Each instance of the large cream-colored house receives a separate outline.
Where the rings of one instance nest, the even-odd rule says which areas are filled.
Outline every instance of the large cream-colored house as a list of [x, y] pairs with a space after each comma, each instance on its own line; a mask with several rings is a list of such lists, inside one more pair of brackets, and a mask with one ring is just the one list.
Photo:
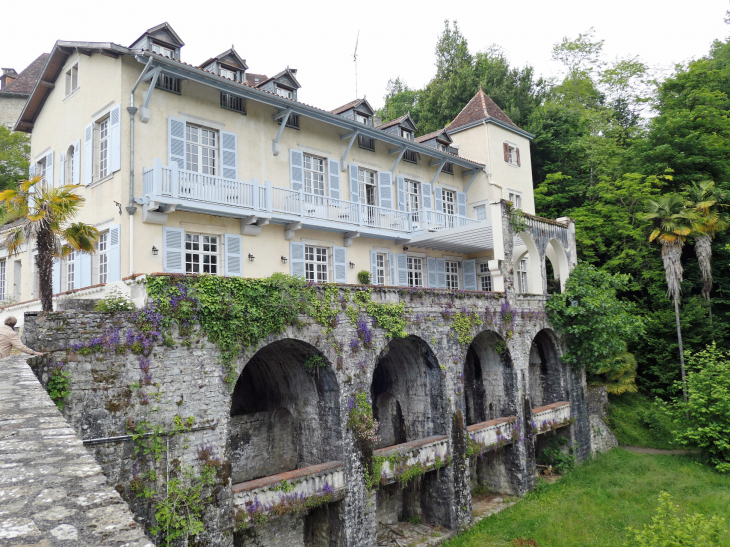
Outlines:
[[[185, 59], [182, 40], [166, 22], [150, 29], [127, 47], [111, 43], [56, 42], [15, 128], [31, 133], [31, 175], [43, 176], [50, 185], [79, 184], [86, 203], [78, 220], [95, 225], [102, 234], [95, 255], [76, 254], [56, 265], [53, 293], [98, 298], [113, 284], [129, 287], [135, 274], [162, 272], [258, 277], [284, 271], [317, 282], [356, 283], [359, 270], [371, 270], [374, 284], [504, 291], [499, 261], [503, 259], [501, 200], [509, 200], [527, 213], [534, 213], [530, 152], [531, 135], [517, 127], [481, 90], [445, 130], [414, 139], [415, 127], [409, 116], [378, 125], [372, 108], [364, 98], [330, 111], [301, 102], [296, 70], [287, 68], [271, 76], [249, 73], [247, 63], [232, 49], [205, 61]], [[16, 257], [0, 256], [0, 299], [7, 303], [4, 314], [40, 309], [32, 247]], [[531, 242], [521, 240], [514, 259], [521, 292], [544, 293], [544, 267], [530, 258]], [[553, 245], [547, 254], [563, 283], [576, 252]]]

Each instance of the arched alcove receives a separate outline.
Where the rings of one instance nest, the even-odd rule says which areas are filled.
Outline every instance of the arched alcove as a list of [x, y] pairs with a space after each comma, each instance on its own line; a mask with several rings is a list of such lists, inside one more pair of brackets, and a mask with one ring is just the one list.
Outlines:
[[334, 370], [312, 345], [293, 339], [285, 339], [268, 345], [257, 352], [244, 367], [235, 386], [231, 401], [230, 442], [232, 477], [234, 483], [247, 481], [329, 461], [342, 460], [342, 443], [340, 438], [339, 389]]
[[[514, 262], [513, 263], [515, 278], [515, 289], [518, 293], [527, 294], [544, 294], [545, 290], [542, 273], [542, 263], [541, 254], [529, 233], [525, 232], [521, 232], [516, 240], [516, 244], [513, 253]], [[527, 287], [520, 279], [520, 273], [524, 259], [526, 267], [525, 277]]]
[[465, 363], [464, 373], [466, 413], [467, 425], [516, 414], [513, 398], [515, 386], [514, 371], [508, 349], [504, 341], [497, 333], [490, 331], [484, 331], [476, 336], [468, 348]]
[[565, 384], [564, 366], [561, 362], [557, 344], [551, 331], [543, 328], [534, 338], [531, 345], [529, 359], [529, 378], [531, 403], [533, 408], [550, 404], [561, 401], [567, 401], [569, 396]]
[[562, 293], [565, 289], [565, 284], [570, 272], [570, 268], [567, 254], [561, 244], [557, 239], [554, 238], [549, 241], [546, 251], [546, 257], [551, 263], [554, 279], [559, 280], [560, 290]]

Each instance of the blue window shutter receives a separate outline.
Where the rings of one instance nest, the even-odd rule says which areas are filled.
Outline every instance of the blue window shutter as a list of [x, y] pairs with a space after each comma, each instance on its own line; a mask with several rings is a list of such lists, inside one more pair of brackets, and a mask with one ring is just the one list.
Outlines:
[[238, 277], [242, 276], [242, 236], [240, 235], [228, 233], [224, 234], [225, 250], [225, 275], [231, 277]]
[[464, 260], [462, 262], [464, 289], [476, 291], [477, 290], [476, 269], [476, 264], [475, 260]]
[[108, 282], [121, 281], [121, 224], [113, 225], [109, 230], [109, 246], [108, 257], [109, 263], [108, 278]]
[[432, 187], [431, 183], [422, 183], [421, 188], [422, 186], [422, 194], [423, 210], [433, 210], [432, 199]]
[[434, 189], [434, 194], [435, 208], [436, 212], [443, 212], [443, 199], [442, 188], [437, 185]]
[[378, 171], [378, 184], [379, 206], [386, 209], [393, 209], [393, 197], [392, 174], [388, 171]]
[[290, 149], [290, 173], [291, 189], [296, 192], [303, 190], [304, 177], [303, 174], [303, 154], [300, 150]]
[[234, 133], [221, 131], [221, 145], [222, 151], [221, 158], [222, 176], [227, 179], [238, 180], [237, 140], [237, 135]]
[[165, 227], [163, 229], [163, 270], [167, 273], [185, 273], [184, 254], [184, 229]]
[[350, 201], [355, 202], [359, 202], [359, 188], [358, 167], [351, 163], [349, 166], [350, 190]]
[[427, 263], [428, 285], [431, 288], [437, 288], [438, 286], [437, 263], [437, 259], [433, 257], [427, 257]]
[[67, 183], [76, 185], [80, 184], [80, 163], [81, 149], [80, 144], [81, 142], [80, 139], [75, 142], [72, 169], [72, 181], [68, 181]]
[[346, 247], [334, 246], [333, 249], [334, 279], [335, 283], [347, 284], [347, 270]]
[[57, 294], [61, 292], [61, 263], [58, 258], [54, 258], [53, 265], [52, 275], [53, 277], [52, 281], [53, 287], [53, 294]]
[[388, 255], [390, 275], [390, 286], [397, 286], [396, 271], [395, 253], [389, 253]]
[[110, 172], [115, 172], [121, 170], [121, 105], [117, 105], [110, 110], [109, 132], [110, 140]]
[[168, 166], [175, 162], [177, 163], [179, 169], [185, 169], [185, 138], [186, 125], [184, 120], [168, 117]]
[[457, 213], [459, 216], [466, 217], [467, 215], [467, 198], [465, 192], [457, 192], [456, 196], [457, 200]]
[[[87, 253], [78, 253], [77, 251], [75, 261], [75, 288], [84, 288], [92, 285], [92, 255]], [[111, 247], [110, 252], [111, 254]]]
[[397, 176], [397, 193], [398, 211], [406, 211], [406, 202], [405, 179], [401, 176]]
[[340, 170], [339, 161], [331, 159], [328, 160], [329, 180], [329, 194], [331, 198], [336, 199], [340, 199]]
[[290, 263], [290, 273], [292, 276], [305, 277], [305, 247], [304, 243], [298, 242], [290, 242], [290, 255], [289, 259]]
[[65, 185], [65, 155], [62, 151], [59, 155], [59, 187]]
[[396, 254], [396, 262], [398, 283], [396, 284], [399, 286], [408, 286], [408, 277], [407, 262], [407, 258], [405, 254]]
[[53, 162], [54, 158], [54, 154], [51, 150], [46, 156], [46, 182], [49, 188], [54, 186], [54, 164]]
[[445, 258], [437, 258], [436, 260], [437, 264], [438, 288], [446, 288]]
[[84, 152], [84, 185], [89, 186], [93, 181], [93, 144], [94, 124], [92, 123], [87, 125], [85, 129]]
[[31, 178], [35, 176], [36, 168], [36, 164], [32, 162], [31, 162], [29, 166], [29, 178]]
[[377, 251], [371, 250], [370, 254], [371, 280], [373, 285], [378, 285], [377, 268]]

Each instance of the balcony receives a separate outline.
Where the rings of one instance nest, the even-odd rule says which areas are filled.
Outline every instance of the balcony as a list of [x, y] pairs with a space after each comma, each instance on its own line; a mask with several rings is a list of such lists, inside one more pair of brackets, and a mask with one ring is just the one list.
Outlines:
[[450, 463], [450, 457], [448, 449], [448, 441], [446, 436], [440, 435], [425, 438], [376, 450], [373, 454], [373, 460], [382, 462], [380, 478], [380, 485], [393, 483], [411, 469], [418, 468], [423, 472], [437, 469]]
[[500, 448], [514, 441], [515, 431], [519, 437], [519, 427], [517, 423], [517, 417], [504, 417], [471, 425], [467, 427], [467, 436], [468, 452], [472, 455], [482, 455], [486, 452]]
[[318, 498], [327, 503], [343, 499], [346, 495], [345, 482], [345, 467], [343, 462], [330, 462], [233, 485], [233, 505], [237, 513], [237, 523], [243, 525], [262, 516], [268, 517], [285, 514], [290, 510], [294, 511], [306, 506], [314, 506]]
[[532, 429], [535, 434], [540, 434], [572, 424], [574, 420], [571, 413], [571, 402], [557, 402], [551, 404], [539, 407], [533, 409], [533, 418]]
[[357, 232], [363, 235], [397, 240], [407, 238], [413, 234], [433, 232], [475, 225], [488, 225], [488, 221], [479, 221], [466, 217], [427, 210], [408, 212], [297, 191], [287, 188], [272, 186], [270, 182], [261, 185], [255, 180], [248, 182], [179, 169], [176, 163], [168, 167], [162, 166], [160, 160], [155, 160], [154, 167], [143, 171], [143, 202], [159, 205], [173, 205], [176, 210], [241, 218], [253, 215], [270, 219], [272, 223], [283, 224], [301, 222], [304, 227], [346, 232]]

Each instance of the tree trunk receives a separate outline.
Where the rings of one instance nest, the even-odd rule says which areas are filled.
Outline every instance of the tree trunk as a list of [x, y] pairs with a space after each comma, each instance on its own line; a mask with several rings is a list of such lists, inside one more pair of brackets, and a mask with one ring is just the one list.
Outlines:
[[54, 247], [53, 243], [54, 239], [53, 235], [50, 229], [42, 228], [39, 232], [36, 240], [38, 252], [36, 259], [36, 263], [39, 279], [39, 287], [42, 309], [42, 311], [47, 312], [53, 311], [53, 255]]
[[702, 295], [709, 303], [710, 299], [710, 293], [712, 289], [711, 257], [712, 253], [712, 247], [711, 249], [712, 240], [711, 236], [704, 234], [697, 234], [695, 237], [695, 249], [702, 274], [703, 282]]
[[680, 315], [679, 310], [678, 299], [675, 295], [674, 302], [676, 321], [677, 331], [679, 350], [681, 374], [684, 403], [687, 404], [688, 400], [685, 375], [685, 368], [683, 346], [681, 331]]

